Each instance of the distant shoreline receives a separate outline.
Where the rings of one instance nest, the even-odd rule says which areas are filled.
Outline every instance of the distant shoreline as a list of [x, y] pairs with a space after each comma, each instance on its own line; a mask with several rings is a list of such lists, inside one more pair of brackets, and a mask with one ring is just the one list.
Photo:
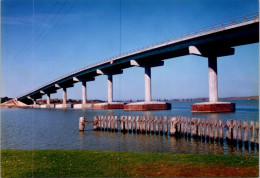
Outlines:
[[[179, 102], [177, 101], [208, 101], [208, 98], [204, 97], [206, 98], [192, 98], [174, 99], [153, 99], [156, 101], [165, 101], [170, 102], [175, 101]], [[247, 96], [245, 97], [227, 97], [219, 98], [219, 101], [236, 100], [259, 100], [259, 96]], [[82, 102], [82, 100], [80, 99], [68, 99], [67, 102], [69, 104], [81, 104]], [[113, 100], [116, 102], [140, 102], [144, 100], [142, 100]], [[61, 99], [55, 98], [57, 99], [51, 99], [51, 103], [56, 104], [61, 104], [63, 100]], [[87, 103], [95, 103], [106, 102], [106, 101], [94, 99], [95, 100], [87, 100]], [[38, 99], [37, 102], [39, 104], [46, 104], [47, 100], [45, 99]], [[1, 97], [1, 103], [5, 103], [3, 102], [13, 99], [11, 98], [5, 97]]]

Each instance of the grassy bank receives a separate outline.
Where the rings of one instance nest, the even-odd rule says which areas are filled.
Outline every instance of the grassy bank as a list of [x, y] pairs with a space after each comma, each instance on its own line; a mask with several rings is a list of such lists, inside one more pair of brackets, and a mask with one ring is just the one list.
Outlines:
[[4, 177], [84, 177], [117, 177], [121, 176], [134, 177], [142, 177], [146, 176], [153, 177], [162, 177], [166, 176], [173, 177], [193, 177], [197, 176], [200, 177], [204, 176], [208, 177], [212, 176], [216, 177], [221, 176], [227, 176], [238, 177], [242, 176], [251, 177], [258, 176], [259, 169], [258, 164], [258, 158], [252, 158], [235, 156], [215, 155], [183, 154], [140, 153], [130, 152], [91, 151], [85, 151], [77, 150], [73, 151], [63, 150], [35, 150], [31, 151], [17, 150], [1, 150], [1, 176]]

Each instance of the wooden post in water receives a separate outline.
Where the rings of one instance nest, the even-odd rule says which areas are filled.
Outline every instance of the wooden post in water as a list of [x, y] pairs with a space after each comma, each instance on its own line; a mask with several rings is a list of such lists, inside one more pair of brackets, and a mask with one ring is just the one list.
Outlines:
[[103, 116], [100, 117], [101, 123], [101, 130], [104, 130], [104, 120]]
[[198, 132], [197, 133], [198, 137], [197, 137], [200, 141], [201, 137], [201, 119], [199, 118], [198, 117], [197, 124], [198, 122], [197, 126], [197, 130]]
[[220, 143], [223, 143], [223, 123], [222, 119], [219, 119], [218, 122], [219, 122], [218, 126], [219, 132], [219, 137]]
[[226, 122], [226, 128], [227, 126], [226, 131], [226, 138], [227, 142], [229, 142], [231, 138], [230, 132], [231, 130], [231, 122], [232, 121], [228, 120]]
[[192, 137], [194, 140], [197, 136], [197, 132], [196, 134], [197, 130], [197, 123], [196, 118], [192, 118], [191, 124], [192, 130]]
[[108, 117], [104, 116], [104, 131], [107, 130], [107, 118]]
[[108, 116], [108, 131], [112, 130], [111, 129], [111, 118], [112, 117]]
[[114, 129], [115, 127], [115, 132], [119, 131], [118, 130], [118, 121], [117, 116], [114, 117], [115, 119], [114, 123], [115, 121], [115, 126]]
[[209, 119], [206, 119], [206, 140], [210, 141], [209, 140], [210, 134], [210, 124]]
[[128, 117], [128, 121], [129, 133], [133, 132], [132, 131], [132, 129], [131, 122], [132, 124], [131, 120], [132, 122], [131, 116]]
[[258, 149], [259, 147], [259, 121], [256, 121], [256, 128], [255, 126], [256, 132], [256, 145]]
[[125, 117], [121, 116], [120, 121], [120, 131], [123, 132], [124, 128], [124, 123], [123, 118]]
[[150, 134], [150, 120], [149, 116], [147, 116], [146, 125], [147, 134]]
[[123, 129], [124, 133], [127, 132], [128, 126], [127, 128], [128, 119], [127, 121], [127, 116], [125, 116], [124, 119], [124, 131]]
[[244, 132], [244, 140], [245, 148], [248, 148], [249, 144], [248, 146], [248, 121], [244, 120], [243, 124]]
[[80, 117], [79, 120], [79, 131], [84, 131], [85, 125], [85, 117]]
[[167, 116], [164, 116], [164, 131], [165, 135], [168, 135], [168, 123]]
[[176, 135], [176, 131], [177, 121], [178, 123], [177, 117], [171, 117], [170, 122], [171, 120], [170, 127], [170, 135], [173, 135], [171, 136]]
[[218, 120], [216, 119], [214, 119], [214, 138], [217, 143], [218, 137]]
[[188, 117], [188, 123], [187, 121], [188, 131], [188, 135], [187, 135], [189, 139], [191, 136], [191, 118]]
[[201, 121], [202, 129], [202, 139], [204, 142], [205, 138], [205, 134], [206, 136], [205, 131], [205, 124], [206, 126], [205, 120], [203, 117]]
[[163, 134], [163, 130], [162, 132], [163, 129], [163, 125], [162, 127], [163, 124], [162, 121], [162, 117], [160, 115], [159, 120], [159, 131], [160, 133], [158, 134]]
[[139, 132], [142, 133], [143, 133], [143, 116], [141, 116], [139, 120]]
[[96, 130], [99, 130], [100, 128], [99, 122], [100, 118], [100, 116], [95, 116], [94, 119], [94, 125], [96, 126]]
[[181, 122], [181, 118], [178, 116], [177, 118], [176, 116], [177, 126], [177, 132], [176, 136], [177, 134], [180, 135], [181, 133], [181, 126], [182, 126]]
[[153, 116], [150, 121], [150, 126], [151, 134], [154, 134], [154, 123]]
[[157, 116], [155, 116], [155, 122], [154, 120], [155, 127], [155, 131], [157, 135], [159, 131], [158, 124]]
[[209, 142], [211, 139], [211, 142], [213, 138], [213, 134], [212, 121], [213, 123], [212, 119], [209, 120], [208, 118], [208, 122], [209, 128], [208, 126], [209, 131], [208, 129], [209, 133]]
[[187, 118], [185, 117], [181, 117], [181, 122], [183, 126], [182, 128], [182, 132], [185, 137], [187, 136]]
[[233, 141], [233, 144], [236, 144], [238, 139], [237, 135], [238, 127], [238, 123], [237, 125], [236, 120], [233, 120], [233, 133], [232, 131], [233, 135], [233, 139], [232, 137]]
[[136, 132], [139, 133], [140, 131], [139, 117], [138, 115], [136, 118]]
[[98, 118], [98, 122], [99, 128], [97, 129], [101, 130], [101, 119], [99, 115]]
[[133, 125], [133, 133], [136, 133], [136, 120], [134, 115], [132, 121], [133, 119], [132, 127]]
[[253, 151], [255, 143], [254, 138], [255, 138], [254, 131], [254, 121], [250, 121], [250, 138], [251, 148]]
[[111, 131], [114, 131], [114, 116], [111, 116], [111, 122], [110, 120], [111, 124]]
[[238, 136], [239, 142], [239, 146], [242, 146], [242, 122], [240, 119], [238, 122]]

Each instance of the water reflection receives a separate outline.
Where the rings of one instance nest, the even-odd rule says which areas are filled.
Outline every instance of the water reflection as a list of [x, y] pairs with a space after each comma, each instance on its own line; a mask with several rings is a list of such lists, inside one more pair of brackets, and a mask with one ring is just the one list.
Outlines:
[[106, 150], [123, 151], [146, 152], [176, 153], [180, 153], [209, 154], [241, 155], [248, 156], [258, 156], [258, 151], [255, 146], [253, 149], [247, 149], [232, 145], [228, 145], [227, 143], [222, 143], [219, 141], [208, 142], [205, 140], [200, 140], [185, 138], [174, 137], [170, 137], [166, 135], [142, 134], [123, 133], [119, 132], [109, 131], [93, 131], [94, 138], [97, 145], [95, 146], [101, 146], [102, 142], [102, 149]]
[[141, 152], [153, 152], [176, 153], [197, 153], [220, 154], [230, 154], [241, 155], [258, 156], [258, 151], [255, 145], [249, 145], [247, 149], [244, 143], [241, 148], [237, 145], [231, 145], [224, 142], [222, 143], [218, 141], [209, 142], [205, 140], [188, 139], [184, 136], [180, 137], [171, 137], [168, 135], [156, 135], [148, 133], [144, 134], [138, 134], [130, 132], [124, 134], [119, 132], [109, 131], [93, 131], [93, 126], [87, 124], [84, 132], [78, 132], [78, 125], [79, 117], [85, 117], [87, 121], [92, 121], [95, 115], [112, 116], [174, 116], [178, 115], [186, 117], [209, 118], [222, 119], [224, 123], [226, 119], [235, 120], [250, 120], [257, 121], [259, 117], [258, 105], [258, 101], [236, 101], [237, 111], [233, 113], [210, 114], [192, 115], [190, 111], [190, 104], [193, 102], [172, 102], [172, 109], [165, 111], [154, 111], [126, 112], [123, 110], [95, 110], [87, 109], [81, 110], [69, 109], [65, 110], [51, 109], [1, 109], [1, 145], [2, 149], [74, 149], [97, 150], [132, 151]]

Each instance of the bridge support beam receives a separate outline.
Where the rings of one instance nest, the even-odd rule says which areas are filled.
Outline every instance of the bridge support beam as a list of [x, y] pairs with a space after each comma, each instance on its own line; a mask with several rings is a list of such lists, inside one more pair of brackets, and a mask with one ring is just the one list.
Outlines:
[[131, 59], [130, 64], [134, 66], [143, 67], [144, 69], [144, 76], [145, 94], [145, 100], [146, 101], [142, 102], [131, 103], [124, 105], [124, 110], [129, 110], [127, 111], [136, 110], [166, 110], [171, 109], [171, 105], [169, 103], [163, 102], [152, 101], [151, 82], [151, 67], [156, 67], [165, 65], [163, 61], [150, 62], [145, 63], [141, 63], [137, 61]]
[[218, 99], [218, 82], [217, 61], [217, 57], [231, 55], [235, 54], [234, 53], [234, 49], [232, 48], [220, 48], [214, 47], [216, 48], [209, 47], [199, 48], [201, 47], [190, 46], [189, 48], [190, 54], [206, 57], [208, 58], [208, 71], [209, 91], [209, 102], [200, 103], [196, 103], [191, 105], [191, 112], [208, 112], [212, 113], [217, 112], [234, 112], [235, 110], [235, 104], [230, 102], [219, 102]]

